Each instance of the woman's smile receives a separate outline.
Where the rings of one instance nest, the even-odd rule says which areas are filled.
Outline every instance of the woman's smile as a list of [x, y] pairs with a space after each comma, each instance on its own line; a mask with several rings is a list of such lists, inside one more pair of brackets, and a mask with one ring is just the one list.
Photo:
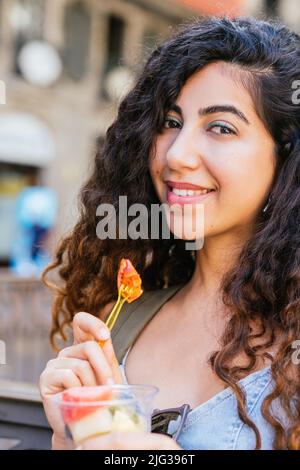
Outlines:
[[199, 190], [187, 189], [181, 189], [171, 186], [167, 184], [167, 202], [170, 204], [193, 204], [201, 202], [205, 199], [213, 194], [216, 191], [212, 189], [203, 189]]

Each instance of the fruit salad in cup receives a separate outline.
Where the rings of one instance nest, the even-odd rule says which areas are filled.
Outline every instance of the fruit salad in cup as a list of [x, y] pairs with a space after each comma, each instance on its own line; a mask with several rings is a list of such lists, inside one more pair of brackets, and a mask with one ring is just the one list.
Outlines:
[[72, 438], [74, 445], [78, 446], [86, 439], [114, 432], [151, 432], [151, 415], [153, 408], [153, 399], [158, 391], [156, 387], [149, 385], [102, 385], [91, 387], [86, 386], [67, 389], [54, 397], [59, 407], [66, 429], [66, 435]]

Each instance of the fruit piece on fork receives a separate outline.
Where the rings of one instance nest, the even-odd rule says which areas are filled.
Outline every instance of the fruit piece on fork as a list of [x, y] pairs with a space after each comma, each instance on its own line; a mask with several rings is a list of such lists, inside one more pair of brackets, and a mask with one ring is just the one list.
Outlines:
[[[123, 258], [120, 263], [117, 277], [118, 295], [118, 299], [110, 314], [105, 322], [110, 331], [111, 331], [117, 319], [122, 307], [126, 301], [130, 303], [140, 297], [143, 292], [141, 285], [141, 278], [129, 259], [125, 259]], [[98, 344], [102, 347], [105, 343], [105, 341], [99, 341]]]
[[117, 281], [118, 289], [122, 291], [122, 296], [127, 298], [125, 299], [130, 303], [138, 298], [144, 292], [141, 288], [141, 279], [138, 273], [133, 266], [129, 259], [122, 259], [120, 263], [120, 267], [118, 273]]

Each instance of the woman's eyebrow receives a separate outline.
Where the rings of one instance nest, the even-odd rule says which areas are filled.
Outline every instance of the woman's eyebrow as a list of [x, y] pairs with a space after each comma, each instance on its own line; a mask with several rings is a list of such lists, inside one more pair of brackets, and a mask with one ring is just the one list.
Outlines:
[[[250, 123], [244, 114], [244, 113], [234, 106], [232, 105], [211, 105], [213, 106], [203, 107], [205, 108], [200, 108], [198, 112], [200, 116], [203, 116], [220, 112], [224, 112], [231, 113], [238, 117], [244, 122], [248, 125], [250, 125]], [[183, 114], [181, 108], [177, 104], [173, 104], [170, 108], [170, 111], [174, 111], [180, 115], [182, 118]]]

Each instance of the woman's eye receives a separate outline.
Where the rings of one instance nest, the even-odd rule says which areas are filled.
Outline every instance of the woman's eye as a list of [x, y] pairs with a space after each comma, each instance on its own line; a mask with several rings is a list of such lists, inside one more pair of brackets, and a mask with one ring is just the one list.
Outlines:
[[166, 128], [181, 128], [181, 123], [178, 121], [172, 118], [167, 117], [164, 121], [163, 127]]
[[237, 134], [235, 130], [230, 127], [229, 126], [222, 123], [212, 123], [208, 128], [208, 130], [214, 129], [216, 128], [220, 130], [214, 133], [221, 135], [235, 135]]

